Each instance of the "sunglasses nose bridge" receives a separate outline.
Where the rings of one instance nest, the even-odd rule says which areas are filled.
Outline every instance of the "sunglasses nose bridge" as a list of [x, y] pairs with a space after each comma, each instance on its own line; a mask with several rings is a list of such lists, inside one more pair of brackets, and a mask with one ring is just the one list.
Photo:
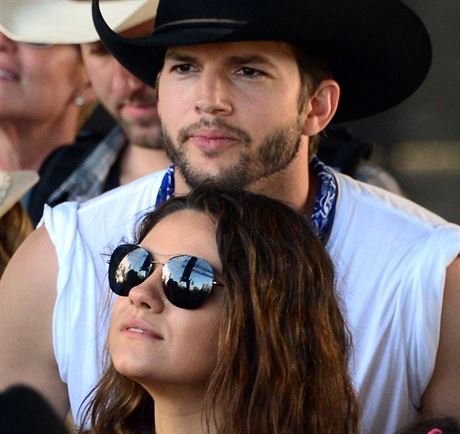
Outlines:
[[129, 302], [139, 308], [150, 309], [155, 313], [160, 313], [163, 311], [165, 302], [162, 286], [161, 273], [161, 269], [160, 269], [154, 265], [155, 268], [150, 276], [143, 282], [135, 286], [129, 291], [128, 296]]

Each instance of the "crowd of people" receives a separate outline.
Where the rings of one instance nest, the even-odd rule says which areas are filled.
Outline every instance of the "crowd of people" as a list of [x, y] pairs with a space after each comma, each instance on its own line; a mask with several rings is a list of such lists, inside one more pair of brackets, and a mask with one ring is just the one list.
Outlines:
[[[403, 197], [397, 185], [386, 172], [365, 170], [369, 145], [355, 140], [340, 124], [385, 111], [406, 99], [422, 84], [430, 67], [432, 52], [429, 34], [419, 17], [400, 0], [231, 0], [182, 2], [177, 0], [6, 0], [0, 11], [0, 265], [0, 343], [0, 403], [7, 411], [0, 416], [0, 432], [107, 434], [111, 433], [202, 434], [347, 434], [444, 434], [458, 432], [460, 377], [460, 229]], [[111, 128], [102, 132], [85, 127], [97, 103], [114, 118]]]

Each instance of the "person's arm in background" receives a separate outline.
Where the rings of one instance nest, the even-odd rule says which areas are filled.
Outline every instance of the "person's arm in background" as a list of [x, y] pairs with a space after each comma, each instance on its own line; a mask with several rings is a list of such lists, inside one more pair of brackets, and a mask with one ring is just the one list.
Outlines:
[[460, 424], [460, 256], [448, 267], [447, 271], [442, 311], [440, 339], [435, 368], [432, 378], [422, 398], [421, 420], [443, 417], [450, 417]]
[[11, 260], [7, 267], [0, 283], [0, 391], [14, 384], [26, 384], [32, 386], [50, 402], [57, 414], [64, 419], [69, 411], [69, 405], [66, 385], [61, 381], [54, 355], [52, 339], [52, 316], [56, 295], [57, 259], [54, 247], [45, 228], [41, 227], [32, 234], [21, 246]]
[[428, 421], [419, 422], [403, 430], [398, 432], [397, 434], [459, 434], [459, 427], [456, 423], [453, 418], [444, 418], [442, 419], [432, 419]]

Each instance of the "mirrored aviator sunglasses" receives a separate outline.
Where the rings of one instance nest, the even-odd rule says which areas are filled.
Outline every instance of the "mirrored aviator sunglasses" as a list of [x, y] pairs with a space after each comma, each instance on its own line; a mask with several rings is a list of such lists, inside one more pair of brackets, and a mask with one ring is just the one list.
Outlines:
[[223, 284], [215, 281], [213, 267], [205, 260], [194, 256], [184, 255], [174, 256], [164, 263], [155, 261], [151, 253], [141, 246], [134, 244], [122, 244], [114, 250], [109, 261], [108, 279], [110, 287], [115, 294], [127, 297], [131, 289], [145, 281], [153, 272], [157, 264], [162, 265], [162, 277], [163, 289], [166, 297], [174, 306], [185, 309], [196, 309], [201, 306], [211, 293], [213, 286], [223, 286]]

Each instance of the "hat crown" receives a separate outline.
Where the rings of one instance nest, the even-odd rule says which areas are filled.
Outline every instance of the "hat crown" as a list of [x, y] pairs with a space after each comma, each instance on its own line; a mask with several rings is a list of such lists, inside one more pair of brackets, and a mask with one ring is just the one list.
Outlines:
[[334, 77], [341, 87], [341, 101], [334, 122], [350, 121], [383, 111], [401, 102], [414, 92], [424, 80], [431, 64], [431, 45], [429, 35], [419, 17], [400, 0], [176, 0], [160, 0], [155, 29], [149, 38], [128, 39], [114, 33], [105, 21], [98, 7], [99, 0], [93, 0], [93, 9], [95, 24], [103, 42], [117, 59], [129, 70], [149, 85], [155, 85], [155, 80], [163, 65], [164, 55], [168, 47], [183, 45], [270, 40], [281, 41], [291, 43], [308, 56], [313, 53], [327, 63]]
[[207, 0], [180, 0], [175, 2], [165, 1], [160, 2], [157, 13], [155, 34], [169, 28], [184, 25], [188, 27], [196, 25], [237, 27], [246, 23], [274, 4], [278, 4], [278, 0], [255, 0], [251, 1], [243, 0], [215, 0], [211, 1]]

